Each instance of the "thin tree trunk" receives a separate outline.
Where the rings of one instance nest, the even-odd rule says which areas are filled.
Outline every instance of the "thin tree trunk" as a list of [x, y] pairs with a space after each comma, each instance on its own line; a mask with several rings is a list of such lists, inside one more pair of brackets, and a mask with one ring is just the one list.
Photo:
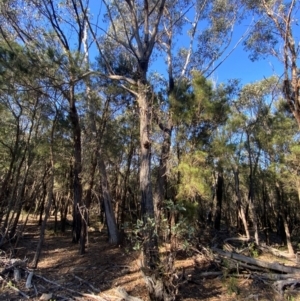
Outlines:
[[121, 210], [119, 227], [121, 228], [121, 241], [124, 237], [125, 233], [124, 223], [125, 225], [125, 216], [126, 204], [128, 189], [128, 181], [130, 173], [130, 169], [134, 152], [135, 147], [133, 143], [132, 142], [132, 132], [131, 134], [131, 142], [129, 152], [128, 154], [126, 168], [124, 176], [123, 187], [121, 199], [122, 201]]
[[85, 242], [82, 238], [82, 234], [86, 237], [86, 233], [83, 234], [81, 229], [84, 222], [85, 222], [81, 211], [83, 205], [82, 198], [82, 193], [81, 174], [82, 170], [81, 145], [81, 131], [78, 113], [76, 107], [74, 91], [74, 87], [72, 86], [69, 92], [69, 114], [71, 122], [73, 134], [74, 157], [73, 170], [73, 196], [74, 200], [73, 207], [73, 242], [76, 243], [80, 242], [80, 254], [83, 254], [85, 251]]
[[50, 160], [49, 179], [48, 194], [47, 201], [45, 209], [45, 214], [40, 230], [40, 236], [38, 244], [36, 250], [35, 255], [32, 261], [31, 265], [33, 268], [37, 268], [42, 248], [44, 241], [45, 231], [48, 218], [50, 214], [51, 207], [53, 199], [54, 177], [54, 155], [53, 150], [54, 132], [57, 119], [57, 112], [58, 114], [57, 110], [56, 113], [52, 126], [51, 132], [50, 149]]
[[45, 205], [45, 203], [47, 195], [47, 183], [44, 181], [46, 180], [44, 177], [43, 186], [43, 194], [41, 203], [39, 209], [40, 210], [39, 219], [38, 225], [41, 226], [43, 220], [43, 216]]
[[285, 232], [286, 236], [286, 240], [288, 249], [290, 255], [294, 256], [294, 251], [291, 240], [291, 236], [287, 221], [285, 214], [282, 211], [282, 216], [284, 227]]
[[218, 172], [216, 184], [216, 209], [215, 216], [214, 227], [216, 230], [220, 230], [221, 222], [222, 203], [223, 195], [223, 191], [224, 181], [222, 172]]
[[233, 172], [234, 172], [235, 186], [235, 192], [237, 208], [238, 212], [238, 216], [242, 221], [247, 239], [250, 240], [250, 235], [248, 227], [244, 210], [242, 206], [240, 190], [239, 185], [239, 172], [237, 167], [234, 167]]
[[289, 231], [288, 223], [286, 217], [286, 209], [284, 203], [283, 191], [281, 188], [281, 184], [277, 182], [275, 186], [276, 186], [276, 191], [277, 199], [279, 206], [278, 205], [279, 212], [279, 216], [281, 217], [284, 229], [284, 231], [286, 242], [288, 249], [290, 255], [294, 255], [294, 252], [291, 240], [290, 229]]
[[[250, 171], [249, 178], [249, 194], [248, 199], [250, 212], [251, 212], [254, 230], [254, 236], [256, 244], [259, 245], [259, 241], [258, 224], [256, 210], [254, 202], [254, 172], [253, 168], [251, 151], [250, 142], [250, 136], [248, 132], [247, 133], [247, 147], [249, 162]], [[258, 154], [257, 159], [257, 161], [259, 156]]]
[[27, 181], [29, 170], [30, 167], [28, 163], [25, 169], [25, 172], [22, 184], [20, 190], [19, 195], [17, 200], [16, 209], [17, 207], [16, 212], [17, 212], [9, 234], [10, 238], [13, 238], [16, 232], [19, 220], [22, 210], [24, 202], [23, 201], [25, 192], [25, 188]]
[[36, 250], [35, 255], [32, 261], [31, 266], [33, 268], [37, 268], [42, 248], [44, 241], [46, 227], [48, 218], [50, 214], [51, 207], [53, 198], [54, 175], [54, 167], [52, 159], [51, 166], [49, 173], [49, 182], [47, 202], [45, 208], [45, 213], [40, 230], [40, 236]]
[[112, 244], [118, 244], [119, 242], [119, 236], [118, 229], [116, 223], [115, 217], [112, 206], [111, 197], [109, 190], [105, 164], [100, 154], [100, 156], [98, 159], [99, 168], [101, 176], [101, 183], [103, 199], [106, 218], [107, 228], [108, 228], [109, 242]]
[[167, 125], [165, 126], [161, 123], [159, 123], [159, 128], [163, 131], [164, 135], [164, 139], [162, 144], [160, 162], [158, 172], [156, 191], [154, 199], [155, 214], [157, 221], [159, 220], [162, 204], [165, 199], [167, 199], [167, 166], [170, 154], [171, 140], [173, 126], [171, 117], [169, 115]]

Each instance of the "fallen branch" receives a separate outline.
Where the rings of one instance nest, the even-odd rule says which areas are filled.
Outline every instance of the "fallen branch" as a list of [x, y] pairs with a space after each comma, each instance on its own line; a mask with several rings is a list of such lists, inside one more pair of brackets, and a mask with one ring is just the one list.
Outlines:
[[212, 249], [212, 250], [223, 257], [227, 258], [228, 259], [232, 259], [256, 266], [264, 268], [282, 273], [293, 274], [300, 274], [300, 269], [291, 266], [287, 266], [277, 263], [278, 262], [271, 263], [259, 260], [239, 254], [238, 254], [231, 252], [226, 252], [222, 250], [215, 248]]
[[246, 237], [230, 237], [232, 238], [227, 238], [223, 241], [225, 242], [234, 241], [242, 241], [244, 242], [247, 241], [251, 240]]
[[99, 296], [98, 296], [91, 294], [81, 293], [72, 289], [70, 289], [59, 284], [44, 277], [40, 275], [35, 274], [34, 276], [38, 278], [43, 279], [44, 281], [54, 285], [61, 288], [62, 289], [71, 292], [71, 293], [79, 295], [79, 296], [91, 298], [100, 301], [107, 301], [107, 300]]
[[261, 274], [258, 276], [267, 280], [279, 280], [294, 279], [300, 279], [300, 274], [279, 274], [267, 273], [263, 273], [265, 274]]
[[129, 301], [143, 301], [142, 299], [135, 297], [129, 295], [123, 287], [118, 287], [114, 290], [121, 296], [122, 299], [120, 300]]
[[32, 286], [31, 281], [32, 283], [33, 271], [30, 271], [26, 280], [26, 285], [25, 285], [27, 289], [30, 289]]
[[214, 271], [216, 272], [203, 272], [200, 274], [199, 275], [200, 277], [204, 277], [204, 278], [213, 276], [214, 277], [220, 276], [223, 275], [223, 272], [219, 271]]
[[100, 290], [96, 288], [91, 284], [87, 281], [79, 277], [74, 274], [73, 275], [75, 278], [89, 286], [94, 292], [99, 293], [100, 291]]
[[15, 286], [14, 287], [12, 283], [8, 282], [5, 280], [3, 281], [6, 283], [7, 287], [8, 287], [17, 292], [25, 298], [28, 299], [30, 299], [30, 296], [29, 296], [16, 287]]
[[265, 245], [263, 246], [259, 246], [259, 248], [262, 252], [266, 252], [271, 254], [275, 256], [280, 258], [284, 258], [289, 260], [294, 259], [295, 261], [295, 255], [290, 255], [275, 248], [270, 247], [270, 246]]
[[281, 280], [274, 282], [273, 286], [274, 286], [276, 290], [283, 294], [285, 287], [290, 286], [294, 289], [296, 285], [300, 285], [300, 279], [290, 279], [288, 280]]
[[0, 274], [4, 275], [5, 274], [12, 271], [17, 268], [25, 268], [27, 264], [27, 262], [19, 259], [6, 259], [6, 258], [0, 261], [6, 265], [0, 270]]

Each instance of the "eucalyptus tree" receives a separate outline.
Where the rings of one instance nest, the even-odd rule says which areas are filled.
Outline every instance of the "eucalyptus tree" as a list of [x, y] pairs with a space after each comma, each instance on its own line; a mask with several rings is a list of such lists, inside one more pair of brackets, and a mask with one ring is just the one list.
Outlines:
[[247, 167], [248, 171], [243, 177], [242, 185], [247, 187], [248, 191], [244, 198], [250, 210], [255, 232], [255, 237], [256, 243], [259, 243], [258, 229], [258, 225], [261, 209], [259, 200], [263, 195], [258, 193], [263, 189], [259, 186], [264, 182], [260, 180], [259, 175], [267, 174], [263, 171], [269, 168], [271, 161], [275, 162], [272, 155], [275, 142], [275, 137], [280, 133], [280, 129], [274, 128], [275, 121], [278, 120], [275, 108], [275, 103], [281, 98], [281, 91], [278, 85], [279, 79], [274, 76], [256, 83], [246, 85], [242, 88], [236, 101], [233, 102], [232, 109], [232, 114], [227, 126], [227, 130], [231, 137], [231, 144], [235, 146], [235, 154], [232, 158], [233, 169], [235, 180], [237, 203], [240, 212], [240, 216], [243, 220], [244, 226], [247, 234], [247, 226], [242, 213], [240, 210], [242, 198], [240, 186], [240, 179], [239, 175], [241, 170]]
[[245, 44], [245, 48], [251, 51], [251, 58], [254, 60], [271, 56], [277, 59], [282, 65], [284, 79], [282, 86], [283, 93], [288, 105], [298, 124], [300, 127], [300, 94], [299, 90], [300, 85], [299, 76], [299, 36], [297, 35], [300, 3], [295, 0], [290, 1], [282, 0], [263, 1], [253, 0], [242, 0], [242, 2], [248, 10], [249, 14], [253, 15], [255, 19], [255, 24]]
[[[168, 73], [165, 82], [165, 86], [162, 85], [161, 100], [162, 98], [161, 106], [156, 110], [155, 117], [163, 136], [156, 189], [155, 194], [155, 205], [158, 216], [164, 199], [174, 198], [170, 193], [168, 177], [170, 173], [168, 169], [171, 151], [171, 139], [180, 140], [179, 125], [178, 120], [181, 120], [183, 124], [188, 121], [182, 118], [177, 105], [185, 92], [184, 87], [196, 79], [191, 71], [196, 70], [204, 77], [209, 77], [223, 61], [226, 57], [224, 55], [230, 44], [234, 26], [242, 16], [236, 1], [216, 1], [212, 2], [206, 1], [198, 1], [186, 3], [185, 1], [176, 1], [176, 3], [166, 3], [162, 23], [165, 29], [163, 33], [159, 38], [159, 46], [164, 54]], [[202, 132], [202, 138], [209, 138], [209, 133], [205, 131], [210, 128], [208, 120], [206, 129], [202, 120], [203, 129], [197, 128], [198, 133]], [[193, 105], [185, 107], [191, 114], [194, 109]], [[198, 84], [198, 89], [204, 89], [205, 84], [203, 80], [203, 88]]]
[[263, 144], [266, 153], [270, 162], [266, 170], [268, 177], [267, 185], [270, 187], [267, 191], [269, 196], [270, 202], [269, 208], [273, 209], [269, 213], [269, 217], [273, 219], [273, 223], [278, 235], [287, 246], [290, 254], [294, 255], [291, 233], [299, 217], [295, 209], [298, 205], [298, 192], [297, 177], [295, 173], [294, 157], [297, 152], [297, 146], [299, 142], [297, 135], [296, 120], [290, 118], [290, 114], [287, 110], [286, 104], [284, 99], [278, 98], [276, 102], [276, 109], [273, 114], [271, 126], [268, 129], [269, 133], [268, 137]]
[[[99, 202], [100, 207], [104, 206], [109, 242], [113, 244], [118, 244], [120, 239], [115, 216], [112, 205], [112, 196], [109, 187], [109, 183], [106, 169], [107, 151], [107, 145], [109, 145], [111, 150], [114, 143], [111, 138], [109, 143], [105, 144], [104, 139], [110, 125], [114, 119], [114, 111], [118, 111], [121, 107], [118, 103], [118, 99], [123, 99], [123, 97], [119, 96], [120, 92], [116, 84], [107, 78], [93, 78], [87, 75], [84, 80], [85, 86], [86, 105], [84, 135], [84, 154], [85, 160], [84, 177], [83, 181], [87, 183], [85, 191], [85, 199], [87, 208], [89, 209], [92, 201], [92, 192], [95, 182], [95, 175], [97, 166], [100, 173], [100, 183], [102, 195], [102, 202]], [[87, 31], [86, 25], [83, 39], [84, 47], [84, 57], [87, 71], [89, 69], [90, 64], [89, 59], [89, 53]], [[98, 64], [97, 69], [103, 69], [102, 62], [100, 57]], [[89, 161], [87, 162], [87, 157]]]

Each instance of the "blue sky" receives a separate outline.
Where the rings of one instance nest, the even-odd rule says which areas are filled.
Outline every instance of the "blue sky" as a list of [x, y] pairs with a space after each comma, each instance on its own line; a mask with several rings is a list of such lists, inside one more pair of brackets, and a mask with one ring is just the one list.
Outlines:
[[[213, 79], [218, 82], [216, 83], [225, 82], [229, 79], [240, 79], [243, 84], [252, 83], [274, 75], [281, 76], [283, 71], [283, 65], [277, 59], [270, 56], [264, 59], [262, 58], [257, 61], [251, 61], [249, 57], [249, 52], [243, 49], [242, 42], [222, 64], [216, 71], [213, 75]], [[239, 30], [237, 27], [237, 33]]]
[[[281, 76], [283, 72], [283, 65], [275, 58], [270, 56], [264, 59], [262, 58], [254, 62], [249, 59], [249, 53], [244, 50], [242, 42], [237, 47], [212, 75], [211, 78], [217, 83], [226, 82], [231, 79], [239, 79], [242, 84], [252, 83], [274, 75]], [[247, 28], [247, 24], [252, 23], [248, 20], [239, 25], [235, 26], [232, 44], [228, 49], [227, 53], [231, 51], [237, 42], [244, 34]], [[160, 58], [154, 65], [151, 65], [149, 71], [154, 70], [166, 76], [167, 71], [167, 67], [164, 62], [164, 58]], [[187, 38], [185, 38], [187, 35], [184, 31], [179, 44], [189, 47], [189, 42]], [[95, 9], [94, 13], [99, 10], [99, 3], [96, 7], [94, 1], [91, 7]], [[102, 5], [101, 12], [103, 14], [106, 6]], [[297, 31], [295, 31], [297, 36], [300, 28], [296, 27]], [[100, 23], [107, 29], [107, 24]], [[298, 35], [297, 44], [300, 39]], [[300, 15], [299, 10], [296, 16]]]

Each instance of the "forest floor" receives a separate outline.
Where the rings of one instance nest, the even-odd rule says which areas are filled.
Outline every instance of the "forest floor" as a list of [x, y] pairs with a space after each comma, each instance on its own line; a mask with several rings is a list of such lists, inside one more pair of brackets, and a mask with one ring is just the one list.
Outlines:
[[[71, 243], [71, 228], [64, 233], [53, 233], [53, 220], [50, 219], [40, 260], [32, 280], [33, 288], [25, 289], [26, 276], [23, 269], [21, 280], [16, 283], [0, 277], [0, 301], [33, 300], [49, 300], [53, 301], [68, 300], [94, 301], [93, 295], [99, 296], [106, 300], [121, 300], [117, 288], [124, 288], [129, 295], [137, 297], [144, 301], [148, 300], [145, 284], [139, 268], [139, 259], [138, 252], [129, 251], [126, 247], [112, 247], [107, 241], [107, 235], [105, 230], [100, 228], [96, 225], [90, 228], [86, 253], [78, 256], [79, 246]], [[176, 261], [176, 268], [180, 271], [184, 270], [187, 280], [179, 287], [178, 300], [191, 301], [201, 300], [212, 301], [233, 301], [237, 300], [274, 301], [286, 300], [291, 301], [300, 301], [300, 292], [295, 291], [287, 292], [282, 296], [271, 287], [268, 283], [251, 279], [250, 274], [239, 277], [215, 277], [203, 277], [203, 272], [214, 271], [220, 271], [217, 264], [207, 255], [192, 250], [187, 252], [179, 251]], [[30, 219], [20, 241], [14, 257], [22, 260], [27, 259], [29, 263], [33, 258], [39, 238], [39, 228], [35, 219]], [[0, 251], [0, 268], [3, 267], [3, 258], [11, 256], [8, 251]], [[271, 262], [279, 259], [268, 255], [263, 255], [263, 260]], [[26, 295], [22, 295], [12, 288], [17, 288]], [[282, 263], [290, 265], [284, 258]]]

